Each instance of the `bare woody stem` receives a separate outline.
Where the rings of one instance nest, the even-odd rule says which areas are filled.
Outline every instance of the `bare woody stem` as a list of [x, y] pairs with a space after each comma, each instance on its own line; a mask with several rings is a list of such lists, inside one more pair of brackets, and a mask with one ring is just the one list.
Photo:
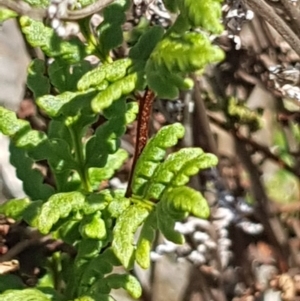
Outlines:
[[[261, 153], [268, 159], [278, 164], [280, 168], [284, 168], [287, 171], [293, 174], [297, 177], [300, 177], [300, 171], [296, 168], [289, 165], [285, 162], [278, 156], [270, 151], [268, 147], [260, 144], [250, 138], [243, 136], [239, 131], [235, 131], [235, 134], [236, 138], [245, 144], [251, 147], [252, 149]], [[214, 116], [210, 114], [208, 114], [209, 120], [214, 124], [220, 128], [227, 132], [232, 130], [226, 123], [220, 120]]]
[[[39, 9], [30, 7], [27, 3], [10, 0], [0, 0], [0, 5], [15, 12], [20, 15], [25, 15], [34, 18], [43, 18], [47, 17], [47, 9]], [[73, 10], [75, 11], [68, 10], [66, 16], [61, 19], [67, 21], [72, 21], [81, 19], [98, 12], [113, 2], [113, 0], [99, 0], [94, 3], [79, 10]]]
[[278, 16], [272, 7], [268, 5], [265, 1], [261, 0], [243, 0], [245, 4], [246, 4], [255, 12], [262, 17], [266, 21], [280, 34], [299, 56], [300, 56], [300, 41], [296, 34], [292, 31], [286, 23], [282, 20], [280, 16]]
[[290, 0], [281, 0], [281, 2], [283, 6], [289, 15], [294, 26], [292, 27], [296, 30], [295, 32], [299, 34], [300, 30], [300, 12], [298, 8], [299, 7], [295, 7]]

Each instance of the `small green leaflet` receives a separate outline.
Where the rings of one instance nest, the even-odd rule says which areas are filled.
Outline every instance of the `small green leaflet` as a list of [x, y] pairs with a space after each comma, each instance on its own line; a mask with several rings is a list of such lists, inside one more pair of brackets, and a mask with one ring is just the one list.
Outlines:
[[122, 213], [117, 220], [114, 230], [113, 229], [114, 236], [112, 244], [112, 248], [117, 257], [121, 262], [126, 269], [130, 268], [133, 262], [135, 249], [134, 242], [134, 235], [140, 225], [142, 224], [149, 214], [149, 211], [144, 207], [140, 205], [132, 205]]

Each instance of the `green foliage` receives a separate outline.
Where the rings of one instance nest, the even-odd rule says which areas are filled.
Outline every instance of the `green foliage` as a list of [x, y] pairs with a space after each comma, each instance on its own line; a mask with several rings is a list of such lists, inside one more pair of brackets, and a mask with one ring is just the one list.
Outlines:
[[209, 167], [217, 164], [217, 158], [210, 154], [204, 154], [200, 148], [183, 148], [177, 152], [168, 156], [166, 160], [158, 167], [153, 175], [149, 180], [147, 186], [148, 190], [146, 196], [147, 199], [159, 199], [164, 191], [169, 187], [175, 187], [184, 185], [188, 183], [189, 177], [194, 175], [198, 173], [200, 169], [205, 169]]
[[50, 92], [50, 86], [49, 79], [44, 75], [45, 73], [45, 63], [44, 61], [39, 59], [34, 59], [30, 64], [28, 68], [27, 87], [33, 92], [34, 96], [34, 98], [38, 98], [38, 97], [48, 93]]
[[182, 72], [191, 72], [202, 69], [207, 63], [223, 59], [223, 52], [218, 47], [212, 46], [207, 36], [192, 32], [188, 32], [181, 36], [175, 34], [171, 34], [158, 43], [151, 55], [151, 62], [152, 60], [155, 68], [177, 73]]
[[54, 193], [54, 189], [50, 186], [44, 183], [44, 178], [42, 174], [38, 169], [34, 168], [34, 162], [31, 158], [27, 156], [25, 151], [11, 144], [10, 147], [10, 155], [11, 153], [10, 162], [17, 168], [17, 174], [18, 178], [22, 180], [23, 184], [23, 188], [26, 194], [30, 196], [32, 200], [39, 200], [39, 199], [43, 200], [48, 198]]
[[[91, 66], [89, 62], [83, 60], [75, 64], [70, 65], [66, 62], [58, 58], [50, 65], [48, 71], [50, 80], [53, 86], [61, 93], [67, 91], [76, 91], [76, 86], [79, 79], [91, 69]], [[41, 95], [49, 93], [50, 92], [46, 92]]]
[[91, 71], [84, 74], [77, 84], [78, 91], [84, 91], [94, 87], [94, 88], [99, 89], [99, 86], [103, 85], [103, 81], [105, 80], [109, 82], [114, 82], [125, 77], [127, 72], [127, 68], [133, 63], [130, 59], [126, 58], [127, 59], [121, 59], [114, 62], [101, 65], [95, 68]]
[[96, 113], [101, 112], [105, 109], [109, 107], [113, 102], [118, 100], [123, 96], [127, 95], [134, 91], [138, 78], [138, 74], [134, 73], [114, 82], [110, 85], [103, 91], [98, 94], [92, 101], [91, 105], [94, 112]]
[[192, 32], [188, 32], [181, 35], [175, 34], [171, 34], [167, 36], [158, 43], [147, 62], [146, 69], [147, 81], [150, 88], [157, 92], [160, 97], [165, 98], [176, 98], [179, 93], [179, 89], [190, 89], [193, 85], [181, 75], [187, 72], [193, 72], [201, 69], [208, 63], [218, 61], [223, 59], [223, 53], [217, 46], [212, 46], [208, 38], [203, 34]]
[[129, 56], [131, 59], [135, 61], [135, 65], [139, 67], [144, 67], [152, 52], [157, 44], [161, 39], [163, 37], [164, 31], [161, 27], [157, 26], [153, 26], [155, 27], [150, 28], [143, 34], [134, 46], [130, 49]]
[[122, 149], [118, 149], [114, 154], [108, 155], [107, 160], [105, 167], [101, 168], [90, 168], [89, 171], [89, 177], [93, 188], [96, 189], [99, 184], [100, 183], [105, 180], [110, 179], [114, 174], [123, 164], [128, 157], [128, 153], [124, 150]]
[[22, 216], [24, 209], [30, 204], [30, 200], [27, 198], [23, 198], [25, 199], [13, 199], [3, 204], [0, 209], [0, 214], [2, 214], [6, 216], [8, 216], [16, 220], [20, 219]]
[[[184, 237], [174, 230], [174, 224], [191, 214], [201, 218], [209, 218], [209, 208], [201, 193], [186, 186], [190, 178], [201, 170], [217, 165], [216, 157], [197, 148], [185, 148], [172, 153], [170, 149], [184, 136], [184, 127], [178, 123], [164, 127], [150, 139], [138, 159], [134, 170], [131, 186], [132, 195], [125, 195], [125, 191], [102, 188], [128, 158], [127, 151], [120, 149], [120, 139], [125, 134], [127, 126], [135, 120], [138, 113], [137, 95], [148, 86], [160, 97], [175, 98], [181, 89], [190, 89], [194, 83], [185, 75], [204, 68], [207, 63], [219, 61], [223, 56], [221, 50], [211, 44], [205, 30], [218, 34], [222, 28], [219, 23], [220, 11], [219, 1], [210, 0], [207, 6], [204, 1], [179, 0], [175, 1], [164, 0], [166, 7], [179, 15], [173, 25], [166, 31], [160, 26], [151, 27], [148, 23], [132, 30], [129, 54], [121, 58], [116, 50], [123, 42], [124, 33], [122, 27], [131, 1], [117, 0], [103, 10], [103, 21], [94, 32], [89, 26], [90, 17], [79, 21], [83, 38], [60, 39], [54, 30], [43, 23], [24, 16], [20, 18], [21, 29], [31, 47], [40, 47], [51, 63], [37, 59], [32, 61], [28, 70], [27, 86], [33, 93], [38, 107], [50, 120], [47, 132], [33, 130], [28, 122], [17, 118], [16, 114], [0, 106], [0, 131], [11, 138], [11, 159], [28, 197], [21, 200], [11, 200], [0, 206], [0, 213], [18, 220], [23, 220], [44, 234], [69, 244], [77, 253], [73, 256], [59, 251], [49, 259], [56, 268], [46, 266], [50, 275], [60, 274], [55, 288], [43, 287], [24, 289], [25, 285], [12, 285], [12, 279], [3, 279], [0, 300], [48, 300], [89, 301], [114, 300], [110, 295], [112, 289], [124, 288], [133, 298], [141, 297], [141, 288], [137, 280], [129, 274], [111, 274], [115, 266], [122, 266], [129, 271], [136, 262], [144, 269], [150, 266], [150, 252], [157, 230], [174, 243], [183, 243]], [[48, 0], [27, 0], [31, 6], [47, 7]], [[85, 59], [91, 53], [101, 61], [94, 67]], [[53, 186], [46, 184], [43, 169], [52, 175]], [[95, 2], [91, 0], [80, 0], [80, 5], [85, 6]], [[14, 16], [9, 12], [8, 17]]]
[[103, 15], [104, 21], [100, 24], [98, 29], [100, 49], [101, 54], [105, 57], [109, 56], [109, 51], [121, 45], [123, 40], [123, 32], [121, 26], [126, 20], [125, 10], [128, 8], [129, 2], [128, 0], [126, 1], [116, 1], [112, 4], [107, 7], [103, 10]]
[[125, 274], [112, 274], [108, 276], [107, 275], [106, 279], [108, 286], [113, 289], [124, 288], [134, 299], [138, 299], [141, 295], [142, 294], [142, 290], [140, 285], [136, 278], [131, 275]]
[[[116, 255], [121, 261], [125, 268], [130, 268], [133, 263], [133, 258], [135, 249], [134, 246], [134, 235], [138, 228], [149, 215], [149, 211], [145, 207], [138, 205], [131, 205], [118, 217], [117, 223], [114, 229], [114, 239], [112, 245], [112, 247]], [[128, 222], [130, 219], [130, 223]]]
[[178, 4], [177, 2], [179, 1], [173, 0], [163, 0], [163, 2], [166, 8], [170, 11], [174, 13], [178, 11]]
[[23, 132], [31, 128], [28, 122], [22, 120], [18, 120], [15, 113], [8, 110], [2, 107], [0, 107], [0, 113], [1, 121], [0, 129], [3, 134], [8, 136], [12, 138], [19, 132], [23, 131]]
[[[165, 208], [164, 203], [160, 202], [157, 207], [157, 214], [159, 217], [157, 222], [157, 226], [165, 237], [167, 239], [177, 244], [182, 244], [186, 241], [185, 240], [183, 235], [174, 230], [175, 224], [175, 219], [172, 218], [165, 209], [164, 206]], [[182, 219], [186, 216], [182, 216], [181, 219]]]
[[1, 301], [8, 301], [12, 300], [17, 301], [34, 301], [32, 300], [39, 301], [51, 301], [51, 297], [46, 295], [39, 290], [35, 289], [24, 289], [22, 290], [8, 290], [1, 294]]
[[40, 47], [47, 56], [55, 58], [60, 58], [68, 62], [73, 63], [80, 62], [86, 52], [83, 45], [78, 38], [73, 38], [68, 41], [64, 41], [55, 34], [54, 30], [50, 28], [45, 26], [42, 22], [33, 20], [23, 15], [20, 19], [20, 23], [22, 31], [26, 37], [29, 44], [34, 47]]
[[166, 149], [173, 146], [177, 144], [178, 140], [183, 137], [184, 133], [184, 128], [181, 124], [177, 123], [172, 125], [164, 127], [154, 138], [150, 139], [146, 146], [137, 163], [134, 173], [134, 179], [132, 187], [134, 194], [141, 195], [145, 196], [145, 190], [148, 182], [154, 174], [155, 171], [159, 164], [164, 158], [166, 153]]
[[201, 27], [213, 33], [219, 34], [223, 31], [223, 27], [220, 23], [220, 21], [222, 14], [220, 3], [223, 1], [218, 0], [200, 0], [196, 1], [190, 0], [177, 0], [178, 5], [181, 12], [185, 18], [190, 23], [192, 27]]
[[145, 269], [149, 268], [150, 264], [150, 257], [149, 255], [151, 251], [153, 241], [154, 241], [155, 237], [155, 233], [157, 229], [157, 219], [156, 212], [153, 211], [145, 220], [142, 227], [137, 245], [135, 255], [137, 263], [144, 269]]
[[39, 214], [34, 221], [32, 225], [39, 229], [42, 234], [48, 234], [51, 229], [53, 225], [59, 221], [59, 219], [66, 218], [72, 211], [76, 211], [75, 212], [83, 207], [85, 199], [84, 195], [79, 192], [71, 192], [67, 193], [61, 193], [53, 195], [47, 202], [42, 205], [40, 209]]
[[255, 111], [250, 109], [244, 105], [238, 103], [237, 99], [233, 98], [229, 98], [227, 101], [226, 113], [230, 121], [234, 123], [237, 122], [241, 124], [248, 125], [250, 130], [252, 131], [256, 131], [258, 130], [262, 127], [261, 112], [258, 110]]
[[7, 290], [13, 290], [20, 289], [24, 288], [24, 285], [20, 278], [18, 276], [11, 274], [8, 274], [4, 275], [0, 275], [0, 293], [2, 293]]
[[[176, 243], [184, 243], [183, 237], [174, 230], [175, 222], [181, 220], [189, 214], [192, 214], [201, 218], [208, 218], [209, 214], [209, 209], [205, 199], [199, 192], [185, 186], [188, 181], [190, 176], [195, 174], [201, 170], [216, 165], [217, 161], [215, 156], [208, 154], [204, 154], [202, 150], [198, 148], [192, 149], [183, 149], [170, 155], [164, 160], [167, 149], [177, 144], [178, 139], [183, 137], [184, 133], [184, 127], [178, 123], [162, 128], [154, 137], [149, 140], [137, 162], [135, 169], [132, 185], [132, 190], [134, 194], [132, 198], [133, 205], [129, 207], [118, 217], [114, 232], [112, 247], [116, 255], [124, 266], [129, 269], [132, 265], [135, 258], [143, 268], [149, 267], [149, 254], [152, 242], [154, 238], [154, 230], [158, 229], [170, 240]], [[137, 229], [142, 223], [143, 225], [138, 244], [137, 251], [134, 245], [134, 236]], [[152, 202], [158, 202], [157, 206]], [[131, 223], [127, 222], [131, 219]]]
[[101, 219], [101, 211], [100, 213], [99, 211], [95, 213], [84, 217], [80, 224], [80, 226], [79, 230], [82, 237], [82, 238], [87, 239], [92, 239], [101, 240], [105, 238], [106, 236], [106, 232], [105, 223], [103, 219]]
[[167, 9], [174, 13], [180, 12], [181, 14], [180, 18], [183, 17], [185, 23], [189, 23], [189, 26], [197, 28], [200, 27], [210, 32], [218, 34], [222, 32], [223, 28], [220, 22], [222, 14], [221, 5], [222, 0], [200, 0], [196, 1], [190, 0], [164, 0], [163, 2]]
[[13, 18], [17, 16], [17, 15], [18, 14], [13, 11], [9, 9], [4, 8], [0, 8], [0, 22], [2, 22], [9, 19]]

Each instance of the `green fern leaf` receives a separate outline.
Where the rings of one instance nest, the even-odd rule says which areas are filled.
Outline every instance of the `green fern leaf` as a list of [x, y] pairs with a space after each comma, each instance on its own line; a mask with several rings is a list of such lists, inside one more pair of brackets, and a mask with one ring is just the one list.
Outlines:
[[22, 16], [20, 19], [21, 30], [25, 35], [28, 42], [32, 47], [40, 47], [44, 52], [47, 56], [55, 58], [57, 57], [62, 59], [71, 63], [75, 63], [81, 61], [84, 57], [85, 53], [83, 45], [78, 38], [73, 38], [69, 41], [65, 41], [60, 38], [55, 34], [54, 30], [50, 28], [45, 26], [42, 22], [33, 20], [26, 16]]
[[115, 192], [114, 190], [114, 197], [112, 201], [109, 204], [107, 208], [108, 211], [111, 217], [116, 218], [118, 218], [130, 205], [130, 199], [124, 197], [125, 192], [120, 190], [116, 190]]
[[178, 4], [182, 14], [187, 18], [190, 24], [194, 27], [201, 27], [207, 30], [212, 33], [219, 34], [223, 31], [223, 27], [221, 24], [222, 11], [221, 10], [221, 4], [222, 0], [200, 0], [196, 1], [190, 0], [177, 0]]
[[79, 94], [77, 93], [68, 91], [63, 93], [56, 96], [52, 95], [45, 95], [37, 99], [37, 105], [43, 110], [51, 117], [55, 117], [59, 115], [61, 109], [64, 105], [68, 103]]
[[147, 63], [145, 71], [146, 71], [147, 81], [148, 86], [151, 90], [155, 91], [158, 96], [158, 97], [166, 99], [174, 99], [178, 97], [179, 93], [179, 88], [176, 83], [175, 83], [171, 80], [173, 76], [176, 76], [176, 74], [171, 74], [171, 73], [167, 71], [163, 72], [159, 70], [151, 60], [150, 59]]
[[26, 194], [33, 200], [46, 200], [56, 191], [49, 185], [44, 183], [44, 178], [40, 171], [33, 168], [34, 162], [26, 153], [23, 149], [19, 149], [12, 144], [10, 146], [10, 155], [11, 153], [10, 161], [16, 168], [16, 172], [18, 177], [23, 183], [23, 188]]
[[53, 234], [53, 238], [60, 239], [69, 244], [72, 245], [77, 241], [79, 241], [81, 237], [80, 234], [79, 229], [80, 221], [76, 220], [68, 220], [59, 227]]
[[178, 140], [183, 137], [184, 133], [184, 127], [179, 123], [175, 123], [164, 127], [152, 138], [148, 142], [138, 160], [135, 168], [133, 180], [132, 189], [133, 193], [141, 196], [145, 194], [145, 190], [148, 182], [154, 174], [156, 169], [164, 158], [166, 153], [166, 149], [173, 146], [177, 144]]
[[71, 192], [67, 193], [61, 193], [53, 195], [47, 202], [42, 205], [40, 213], [35, 222], [34, 226], [38, 228], [41, 233], [45, 234], [49, 233], [54, 224], [56, 224], [60, 219], [65, 218], [73, 211], [77, 211], [83, 208], [85, 200], [85, 196], [79, 192]]
[[143, 269], [148, 269], [150, 265], [150, 254], [153, 241], [155, 237], [155, 232], [157, 228], [157, 223], [156, 212], [154, 211], [150, 213], [150, 214], [145, 221], [142, 227], [137, 246], [135, 255], [136, 261]]
[[28, 68], [27, 85], [32, 92], [33, 92], [34, 96], [35, 99], [41, 96], [50, 92], [50, 86], [49, 79], [44, 75], [45, 73], [45, 61], [38, 59], [34, 59], [30, 64]]
[[182, 186], [188, 183], [190, 176], [197, 174], [199, 171], [205, 169], [213, 167], [217, 165], [218, 160], [216, 156], [212, 154], [203, 154], [203, 155], [196, 157], [192, 160], [186, 163], [178, 173], [173, 179], [171, 183], [171, 186]]
[[108, 86], [105, 90], [100, 92], [97, 96], [93, 98], [91, 103], [92, 109], [95, 113], [98, 113], [109, 107], [113, 102], [119, 99], [123, 96], [130, 94], [135, 89], [138, 79], [138, 74], [136, 73], [132, 73], [121, 79], [114, 82]]
[[135, 61], [135, 64], [140, 61], [144, 62], [144, 63], [140, 65], [142, 67], [146, 62], [157, 44], [161, 39], [163, 37], [164, 31], [160, 26], [154, 26], [150, 28], [149, 28], [140, 38], [136, 44], [130, 49], [129, 56], [131, 59]]
[[[156, 208], [157, 216], [157, 222], [158, 228], [165, 237], [168, 240], [173, 242], [177, 244], [182, 244], [186, 241], [185, 240], [184, 236], [178, 232], [174, 230], [176, 221], [180, 219], [171, 217], [170, 213], [166, 207], [164, 202], [159, 202]], [[182, 219], [186, 216], [182, 215], [181, 218]]]
[[121, 45], [123, 41], [123, 31], [121, 26], [126, 20], [125, 10], [128, 5], [129, 1], [116, 1], [107, 7], [103, 11], [103, 16], [104, 20], [100, 25], [98, 29], [99, 39], [99, 46], [101, 54], [105, 57], [109, 56], [108, 55], [110, 50], [115, 48]]
[[105, 79], [109, 82], [114, 82], [121, 79], [126, 76], [127, 70], [130, 65], [132, 65], [132, 61], [127, 58], [123, 59], [120, 59], [113, 62], [101, 65], [90, 71], [84, 74], [78, 82], [77, 87], [79, 91], [84, 91], [90, 88], [94, 88], [98, 89], [98, 87]]
[[53, 120], [49, 123], [48, 130], [48, 135], [49, 139], [60, 139], [64, 140], [69, 146], [71, 150], [72, 147], [72, 143], [73, 145], [72, 139], [70, 136], [70, 132], [64, 121], [65, 120]]
[[108, 276], [105, 279], [109, 287], [113, 289], [117, 289], [122, 288], [126, 290], [129, 294], [129, 295], [135, 299], [136, 299], [140, 298], [142, 293], [142, 289], [140, 284], [138, 280], [133, 276], [128, 274], [112, 274]]
[[180, 150], [177, 152], [169, 155], [164, 162], [159, 165], [154, 174], [149, 181], [146, 196], [147, 199], [154, 199], [158, 200], [166, 187], [171, 184], [173, 179], [181, 170], [186, 163], [202, 155], [203, 151], [199, 148], [186, 148]]
[[106, 274], [110, 274], [113, 270], [113, 266], [117, 266], [121, 264], [119, 262], [116, 258], [111, 248], [107, 248], [103, 253], [92, 259], [86, 267], [79, 282], [79, 288], [78, 290], [79, 294], [85, 294], [86, 292], [90, 292], [91, 287], [96, 285], [96, 281], [103, 281], [103, 279]]
[[142, 224], [149, 214], [149, 211], [145, 208], [141, 206], [137, 205], [132, 205], [125, 210], [118, 218], [113, 232], [114, 236], [112, 244], [112, 248], [118, 258], [125, 268], [129, 268], [132, 264], [135, 249], [134, 244], [134, 235], [140, 225]]
[[126, 104], [125, 99], [118, 99], [112, 106], [109, 111], [105, 109], [105, 116], [110, 119], [107, 121], [96, 130], [95, 134], [92, 138], [87, 141], [85, 150], [86, 156], [86, 167], [104, 167], [107, 161], [108, 155], [115, 153], [119, 149], [120, 145], [120, 137], [125, 133], [127, 124], [133, 121], [138, 111], [138, 107], [136, 103]]
[[1, 293], [8, 290], [20, 290], [25, 288], [25, 286], [23, 282], [19, 276], [12, 274], [7, 274], [3, 275], [0, 275], [0, 299], [1, 297]]
[[67, 170], [72, 170], [77, 168], [77, 163], [73, 157], [72, 154], [71, 150], [67, 142], [61, 139], [51, 139], [48, 144], [49, 148], [48, 152], [47, 153], [51, 152], [48, 157], [48, 160], [52, 168], [52, 169], [55, 173], [59, 173], [63, 172]]
[[6, 20], [16, 17], [18, 14], [12, 10], [4, 8], [1, 8], [0, 11], [0, 21], [1, 23], [5, 21]]
[[126, 104], [126, 110], [125, 117], [126, 125], [127, 125], [131, 123], [135, 120], [139, 109], [138, 108], [138, 104], [135, 102], [131, 102]]
[[18, 147], [28, 149], [36, 147], [47, 139], [45, 134], [41, 132], [37, 131], [31, 129], [29, 122], [17, 118], [15, 113], [0, 106], [0, 131], [5, 135], [10, 137]]
[[175, 0], [163, 0], [163, 2], [166, 8], [170, 11], [174, 13], [176, 13], [178, 10], [178, 4], [177, 2], [179, 1]]
[[95, 261], [98, 257], [103, 245], [102, 241], [89, 239], [82, 239], [77, 245], [77, 254], [74, 265], [74, 270], [72, 274], [72, 278], [69, 289], [71, 290], [73, 295], [85, 295], [85, 291], [92, 285], [95, 280], [95, 276], [102, 278], [103, 276], [100, 269], [98, 269], [96, 265], [91, 265], [92, 262], [95, 263]]
[[97, 212], [95, 211], [100, 211], [105, 209], [108, 205], [113, 200], [115, 192], [111, 192], [110, 190], [103, 190], [98, 193], [94, 193], [90, 195], [86, 198], [85, 203], [82, 209], [82, 214], [87, 215]]
[[102, 181], [110, 179], [114, 174], [116, 170], [118, 170], [123, 164], [128, 157], [128, 153], [124, 150], [120, 148], [117, 152], [108, 156], [106, 165], [102, 168], [90, 168], [89, 171], [89, 176], [90, 182], [93, 188], [97, 189]]
[[[72, 65], [58, 58], [53, 61], [48, 68], [49, 77], [53, 86], [57, 88], [60, 93], [67, 91], [76, 91], [77, 85], [78, 80], [91, 69], [91, 65], [88, 61], [84, 60]], [[43, 94], [47, 94], [50, 92], [45, 93]]]
[[172, 186], [182, 186], [188, 183], [190, 176], [197, 174], [199, 170], [208, 168], [213, 166], [217, 164], [217, 157], [211, 154], [204, 154], [201, 148], [183, 148], [177, 152], [169, 155], [165, 161], [157, 168], [153, 176], [148, 183], [148, 187], [146, 195], [146, 199], [152, 199], [159, 200], [163, 192], [167, 187]]
[[21, 199], [12, 199], [0, 205], [0, 214], [2, 214], [6, 216], [7, 217], [14, 218], [12, 219], [18, 220], [22, 218], [22, 215], [24, 211], [28, 206], [31, 202], [28, 198], [25, 198]]
[[168, 35], [157, 44], [148, 61], [145, 68], [147, 82], [150, 88], [156, 92], [159, 97], [172, 99], [178, 97], [179, 89], [190, 89], [193, 85], [192, 81], [184, 78], [184, 74], [200, 70], [205, 67], [206, 64], [221, 60], [224, 56], [222, 51], [217, 46], [212, 46], [208, 38], [204, 35], [194, 32], [187, 32], [181, 35], [173, 33]]
[[153, 60], [156, 69], [162, 71], [167, 70], [171, 73], [175, 72], [176, 73], [181, 72], [185, 73], [200, 70], [205, 67], [208, 63], [216, 62], [222, 60], [224, 57], [223, 51], [218, 47], [211, 45], [209, 38], [202, 34], [194, 32], [188, 32], [182, 35], [170, 34], [158, 43], [149, 60]]
[[8, 290], [1, 294], [0, 296], [0, 300], [3, 301], [12, 301], [10, 300], [19, 301], [51, 301], [52, 299], [50, 295], [49, 297], [43, 293], [39, 290], [30, 288], [31, 289], [15, 290]]
[[37, 218], [40, 213], [41, 209], [42, 206], [44, 202], [41, 200], [36, 200], [38, 201], [31, 202], [24, 211], [22, 215], [24, 221], [28, 223], [30, 225], [35, 225], [37, 222]]
[[80, 224], [80, 226], [79, 230], [81, 234], [82, 237], [86, 239], [92, 239], [101, 240], [106, 238], [106, 228], [105, 223], [103, 219], [100, 218], [101, 214], [99, 211], [95, 213], [84, 217]]
[[191, 188], [186, 186], [171, 188], [164, 192], [160, 202], [165, 204], [168, 212], [177, 211], [191, 214], [195, 216], [203, 219], [207, 219], [209, 217], [210, 211], [209, 207], [205, 199], [201, 193]]
[[75, 259], [76, 262], [75, 265], [80, 266], [82, 262], [87, 262], [87, 260], [90, 260], [97, 257], [99, 254], [103, 245], [102, 241], [98, 240], [88, 239], [83, 239], [76, 245], [77, 249], [77, 255]]

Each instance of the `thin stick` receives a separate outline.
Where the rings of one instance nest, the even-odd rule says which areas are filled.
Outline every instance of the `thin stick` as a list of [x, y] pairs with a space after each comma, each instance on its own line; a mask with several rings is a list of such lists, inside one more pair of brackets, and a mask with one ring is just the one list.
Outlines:
[[[271, 160], [278, 164], [281, 168], [283, 168], [298, 177], [300, 177], [300, 171], [296, 168], [290, 166], [279, 157], [270, 151], [268, 147], [260, 144], [253, 140], [247, 137], [243, 136], [240, 132], [236, 131], [235, 134], [236, 138], [240, 140], [242, 142], [246, 144], [251, 146], [255, 151], [258, 151], [262, 153], [266, 156], [266, 158]], [[229, 131], [230, 129], [226, 123], [211, 115], [208, 115], [211, 122], [213, 123], [225, 131]]]
[[293, 24], [293, 28], [297, 34], [299, 34], [300, 26], [300, 12], [298, 8], [289, 0], [281, 0], [281, 2], [284, 7], [286, 11], [289, 15], [291, 19], [291, 23]]
[[196, 76], [193, 73], [192, 77], [194, 82], [194, 91], [195, 111], [194, 113], [196, 125], [194, 124], [196, 131], [195, 135], [197, 135], [198, 136], [196, 141], [194, 142], [199, 143], [200, 137], [201, 136], [202, 141], [205, 141], [203, 147], [205, 151], [210, 152], [218, 156], [218, 152], [216, 142], [214, 138], [209, 124], [209, 120], [207, 115], [207, 111], [203, 100], [201, 96], [201, 94], [199, 84]]
[[147, 88], [143, 97], [144, 98], [140, 98], [139, 103], [139, 111], [137, 125], [137, 131], [134, 157], [128, 184], [127, 190], [125, 196], [130, 197], [132, 192], [131, 187], [135, 166], [138, 159], [147, 142], [148, 138], [149, 128], [149, 122], [152, 110], [153, 102], [155, 98], [155, 93]]
[[300, 56], [300, 41], [298, 37], [281, 18], [281, 17], [277, 15], [272, 7], [268, 5], [265, 1], [261, 0], [244, 0], [244, 1], [248, 6], [265, 20], [280, 34], [299, 56]]
[[[23, 2], [19, 2], [10, 0], [0, 0], [0, 6], [10, 9], [14, 11], [20, 15], [25, 15], [34, 18], [43, 18], [47, 17], [47, 9], [41, 9], [33, 8]], [[72, 21], [81, 19], [98, 12], [113, 2], [113, 0], [99, 0], [94, 3], [79, 10], [73, 10], [75, 11], [68, 10], [66, 16], [61, 19], [67, 21]]]
[[251, 184], [251, 189], [254, 197], [259, 207], [258, 216], [260, 218], [260, 222], [263, 224], [265, 231], [271, 242], [278, 252], [279, 266], [281, 272], [286, 272], [288, 268], [288, 263], [287, 259], [289, 254], [290, 254], [289, 250], [288, 239], [286, 234], [277, 217], [271, 215], [270, 202], [265, 192], [265, 190], [261, 182], [259, 173], [256, 166], [252, 161], [247, 149], [246, 144], [242, 141], [232, 132], [235, 143], [236, 151], [237, 154], [249, 176]]

